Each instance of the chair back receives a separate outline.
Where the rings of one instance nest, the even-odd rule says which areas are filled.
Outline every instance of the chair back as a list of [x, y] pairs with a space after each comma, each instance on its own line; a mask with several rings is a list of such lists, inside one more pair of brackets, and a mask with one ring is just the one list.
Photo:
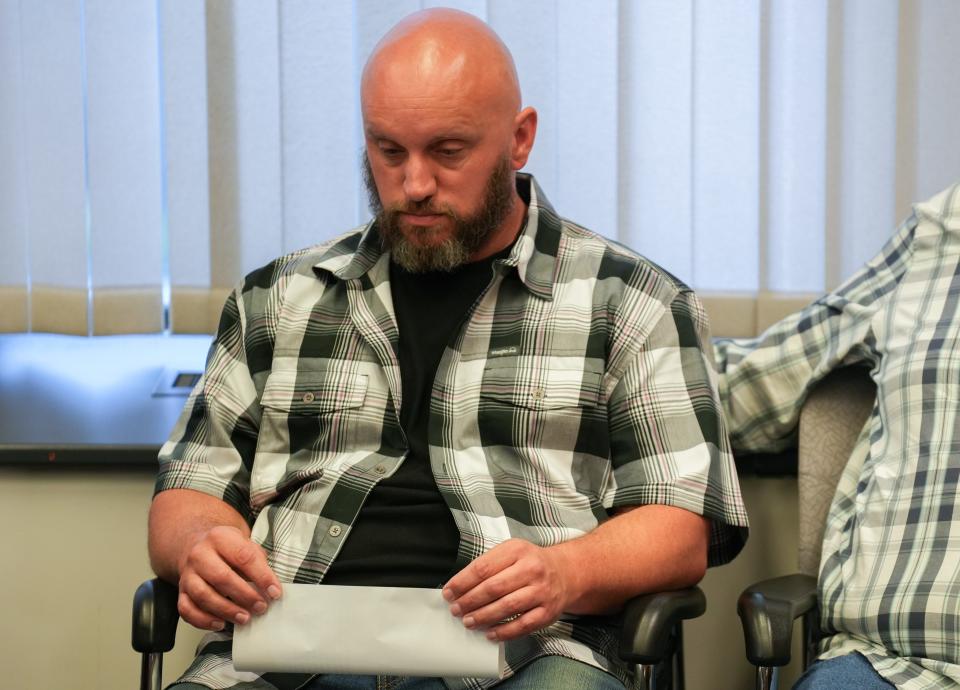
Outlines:
[[815, 386], [802, 409], [799, 424], [798, 457], [799, 535], [798, 564], [800, 572], [817, 577], [819, 568], [825, 522], [842, 472], [851, 454], [857, 439], [871, 412], [876, 396], [876, 389], [867, 369], [862, 367], [847, 367], [834, 371]]

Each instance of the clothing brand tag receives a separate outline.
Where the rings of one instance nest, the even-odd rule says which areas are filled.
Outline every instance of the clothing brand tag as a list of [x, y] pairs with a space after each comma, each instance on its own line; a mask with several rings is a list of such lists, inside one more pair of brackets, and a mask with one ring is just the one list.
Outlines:
[[519, 350], [518, 346], [507, 346], [505, 347], [497, 348], [489, 350], [488, 357], [491, 358], [500, 357], [519, 354]]

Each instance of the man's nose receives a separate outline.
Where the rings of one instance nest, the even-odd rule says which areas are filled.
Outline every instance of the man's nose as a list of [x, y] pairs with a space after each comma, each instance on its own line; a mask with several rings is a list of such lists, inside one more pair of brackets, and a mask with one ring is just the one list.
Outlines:
[[428, 162], [419, 156], [410, 156], [405, 164], [403, 187], [404, 194], [409, 201], [420, 202], [434, 195], [437, 190], [436, 178]]

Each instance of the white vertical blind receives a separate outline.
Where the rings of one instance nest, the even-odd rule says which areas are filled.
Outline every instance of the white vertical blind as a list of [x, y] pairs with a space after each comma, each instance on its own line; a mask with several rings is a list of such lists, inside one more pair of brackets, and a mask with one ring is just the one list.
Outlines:
[[[912, 201], [928, 196], [960, 176], [960, 44], [955, 40], [960, 4], [952, 0], [862, 0], [791, 2], [776, 0], [527, 0], [458, 0], [452, 4], [489, 22], [515, 55], [525, 102], [540, 112], [538, 140], [528, 165], [562, 214], [640, 251], [704, 293], [753, 295], [817, 292], [834, 284], [877, 250]], [[247, 272], [282, 253], [337, 235], [369, 217], [358, 171], [362, 139], [358, 102], [360, 70], [379, 37], [408, 12], [445, 3], [441, 0], [357, 0], [353, 2], [190, 0], [0, 0], [0, 329], [93, 332], [156, 330], [161, 325], [160, 302], [172, 307], [174, 331], [210, 330], [227, 289]]]
[[162, 153], [165, 190], [167, 272], [164, 277], [170, 289], [165, 301], [170, 305], [175, 326], [180, 331], [194, 332], [208, 330], [209, 314], [221, 305], [210, 305], [209, 292], [211, 280], [209, 165], [208, 150], [207, 68], [206, 14], [203, 4], [192, 0], [159, 2], [159, 30], [161, 73]]
[[26, 205], [26, 162], [23, 150], [23, 126], [25, 118], [23, 103], [21, 72], [20, 17], [19, 6], [13, 3], [0, 3], [0, 84], [10, 88], [0, 90], [0, 122], [6, 126], [0, 126], [0, 168], [0, 236], [4, 243], [0, 251], [0, 332], [26, 330], [28, 323], [27, 297], [28, 273], [28, 242]]
[[691, 275], [680, 276], [704, 290], [753, 291], [758, 290], [758, 195], [759, 183], [760, 5], [758, 0], [715, 2], [699, 0], [694, 4], [693, 31], [693, 160], [692, 179], [693, 267]]
[[212, 0], [207, 4], [208, 132], [210, 151], [211, 277], [214, 287], [227, 288], [254, 267], [264, 264], [282, 253], [283, 243], [281, 137], [281, 118], [278, 7], [273, 3], [232, 2], [228, 0]]
[[660, 2], [622, 3], [619, 36], [621, 58], [619, 94], [620, 151], [620, 226], [625, 240], [640, 248], [652, 259], [679, 275], [690, 277], [693, 273], [692, 179], [693, 67], [693, 0], [661, 0]]
[[[162, 175], [161, 162], [159, 77], [156, 4], [148, 1], [87, 0], [84, 4], [84, 40], [86, 75], [87, 167], [88, 178], [90, 278], [94, 302], [93, 318], [95, 332], [110, 332], [120, 323], [118, 330], [153, 331], [161, 330]], [[121, 288], [125, 298], [119, 302], [109, 299]]]
[[[19, 2], [20, 18], [21, 78], [15, 89], [0, 88], [3, 93], [11, 92], [22, 98], [26, 221], [30, 247], [28, 262], [31, 296], [31, 322], [33, 329], [83, 333], [88, 332], [89, 239], [87, 232], [87, 181], [85, 171], [85, 135], [83, 25], [83, 9], [81, 3], [45, 2]], [[6, 232], [1, 242], [6, 245]]]
[[574, 0], [561, 0], [557, 5], [557, 82], [556, 86], [557, 156], [557, 183], [548, 193], [560, 212], [591, 228], [604, 229], [606, 234], [615, 237], [619, 234], [618, 213], [618, 95], [619, 91], [618, 4], [615, 0], [595, 0], [589, 4]]
[[766, 191], [767, 244], [766, 288], [772, 291], [819, 291], [825, 286], [824, 239], [823, 223], [826, 217], [825, 178], [826, 167], [827, 27], [827, 0], [811, 0], [801, 3], [768, 2], [768, 52], [766, 93], [767, 101], [767, 130], [762, 142], [766, 149], [766, 175], [760, 180]]
[[838, 147], [840, 154], [840, 187], [843, 191], [840, 215], [841, 276], [848, 275], [881, 246], [897, 222], [894, 206], [896, 174], [895, 162], [897, 95], [896, 91], [898, 27], [898, 2], [894, 0], [848, 0], [843, 3], [843, 27], [840, 64], [835, 67], [844, 76], [840, 107], [840, 140], [830, 144]]
[[944, 181], [960, 177], [960, 39], [960, 3], [955, 0], [925, 0], [914, 8], [919, 15], [917, 23], [916, 60], [911, 78], [916, 82], [914, 103], [916, 108], [915, 133], [915, 184], [908, 188], [908, 197], [912, 199], [925, 198], [944, 185]]
[[[281, 4], [282, 137], [284, 252], [315, 244], [319, 236], [331, 236], [359, 224], [358, 209], [365, 198], [361, 192], [358, 162], [361, 148], [357, 112], [358, 88], [353, 58], [356, 51], [353, 7], [348, 3], [317, 3], [310, 0], [298, 0]], [[348, 69], [344, 69], [344, 56], [348, 57]]]

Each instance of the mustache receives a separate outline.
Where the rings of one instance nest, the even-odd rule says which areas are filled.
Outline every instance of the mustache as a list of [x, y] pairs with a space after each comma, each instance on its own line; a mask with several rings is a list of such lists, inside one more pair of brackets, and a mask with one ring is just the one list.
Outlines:
[[450, 209], [443, 206], [435, 206], [431, 198], [415, 202], [401, 202], [393, 204], [383, 209], [386, 214], [393, 215], [401, 213], [415, 215], [440, 215], [455, 218], [456, 214]]

